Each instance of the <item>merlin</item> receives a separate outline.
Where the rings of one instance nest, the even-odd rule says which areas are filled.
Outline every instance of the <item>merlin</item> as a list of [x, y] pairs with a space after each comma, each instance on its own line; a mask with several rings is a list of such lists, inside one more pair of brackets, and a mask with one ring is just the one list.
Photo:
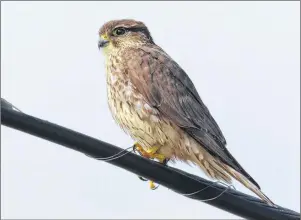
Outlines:
[[[130, 19], [108, 21], [100, 28], [98, 46], [102, 50], [105, 57], [108, 105], [114, 119], [121, 128], [135, 140], [135, 148], [145, 157], [163, 162], [167, 160], [173, 161], [177, 160], [195, 164], [211, 179], [223, 181], [230, 184], [233, 177], [252, 191], [268, 204], [273, 205], [272, 201], [260, 190], [260, 186], [242, 167], [226, 148], [226, 140], [222, 132], [206, 106], [201, 99], [193, 83], [185, 72], [160, 46], [156, 45], [146, 25], [142, 22]], [[151, 187], [155, 186], [151, 181]]]

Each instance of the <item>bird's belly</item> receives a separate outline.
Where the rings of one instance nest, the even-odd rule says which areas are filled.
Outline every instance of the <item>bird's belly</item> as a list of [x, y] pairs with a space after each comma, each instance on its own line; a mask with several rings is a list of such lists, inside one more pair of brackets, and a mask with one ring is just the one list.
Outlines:
[[126, 95], [124, 93], [109, 87], [108, 90], [108, 102], [112, 115], [114, 119], [121, 128], [144, 148], [147, 149], [156, 146], [161, 148], [166, 156], [170, 156], [174, 154], [176, 149], [180, 147], [183, 135], [170, 121], [165, 118], [154, 108], [153, 108], [146, 103], [141, 95], [136, 93]]
[[108, 101], [113, 118], [122, 129], [135, 140], [137, 141], [146, 148], [153, 146], [156, 142], [156, 137], [158, 128], [160, 124], [158, 117], [151, 113], [151, 110], [147, 111], [147, 109], [142, 105], [146, 104], [141, 101], [137, 100], [133, 102], [129, 100], [126, 100], [121, 97], [116, 96], [114, 97], [108, 97]]

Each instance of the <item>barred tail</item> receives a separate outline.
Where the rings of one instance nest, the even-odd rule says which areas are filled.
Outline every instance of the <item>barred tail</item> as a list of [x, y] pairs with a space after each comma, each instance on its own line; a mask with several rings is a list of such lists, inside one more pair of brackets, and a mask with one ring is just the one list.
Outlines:
[[191, 158], [192, 158], [194, 163], [198, 165], [204, 172], [208, 177], [214, 179], [223, 181], [229, 184], [232, 184], [231, 177], [228, 172], [224, 169], [223, 165], [218, 161], [214, 159], [211, 155], [206, 152], [197, 152], [199, 153], [195, 153], [191, 154]]
[[244, 176], [229, 166], [225, 165], [224, 166], [225, 168], [230, 175], [241, 183], [246, 187], [256, 194], [259, 198], [260, 198], [265, 202], [270, 205], [276, 207], [276, 206], [261, 190], [253, 184]]
[[200, 152], [196, 152], [190, 153], [190, 160], [196, 164], [204, 171], [206, 175], [213, 179], [220, 180], [230, 184], [231, 182], [231, 177], [235, 178], [235, 179], [241, 183], [246, 187], [253, 192], [260, 198], [265, 202], [270, 205], [276, 207], [276, 206], [260, 189], [247, 178], [245, 176], [219, 160], [213, 157], [207, 152], [203, 151], [198, 151]]

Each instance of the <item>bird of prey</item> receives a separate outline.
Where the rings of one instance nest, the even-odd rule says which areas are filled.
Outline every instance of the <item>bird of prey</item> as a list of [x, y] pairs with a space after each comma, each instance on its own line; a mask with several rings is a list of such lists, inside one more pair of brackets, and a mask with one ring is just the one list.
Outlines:
[[167, 160], [178, 160], [194, 164], [200, 167], [206, 175], [213, 179], [230, 183], [233, 177], [252, 191], [268, 204], [273, 205], [272, 201], [260, 190], [260, 186], [255, 181], [243, 168], [231, 154], [226, 147], [226, 140], [218, 125], [201, 99], [193, 83], [185, 72], [160, 46], [156, 45], [148, 29], [143, 22], [130, 19], [108, 21], [100, 28], [98, 46], [103, 52], [105, 58], [108, 104], [114, 119], [121, 128], [136, 141], [135, 147], [143, 156], [163, 162]]

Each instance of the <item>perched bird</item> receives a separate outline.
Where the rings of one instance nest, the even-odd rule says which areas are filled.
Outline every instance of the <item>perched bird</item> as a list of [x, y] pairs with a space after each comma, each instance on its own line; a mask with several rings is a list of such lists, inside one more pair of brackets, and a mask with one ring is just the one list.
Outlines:
[[143, 156], [153, 159], [157, 159], [161, 162], [167, 160], [178, 160], [193, 163], [200, 167], [210, 178], [231, 183], [231, 177], [235, 178], [252, 191], [268, 204], [273, 205], [273, 203], [267, 196], [263, 194], [255, 180], [247, 173], [226, 148], [226, 141], [219, 127], [207, 108], [202, 101], [193, 83], [184, 71], [162, 48], [156, 45], [148, 29], [143, 22], [127, 19], [113, 20], [106, 23], [100, 28], [98, 47], [102, 49], [105, 57], [108, 105], [114, 119], [124, 131], [136, 141], [135, 147]]

